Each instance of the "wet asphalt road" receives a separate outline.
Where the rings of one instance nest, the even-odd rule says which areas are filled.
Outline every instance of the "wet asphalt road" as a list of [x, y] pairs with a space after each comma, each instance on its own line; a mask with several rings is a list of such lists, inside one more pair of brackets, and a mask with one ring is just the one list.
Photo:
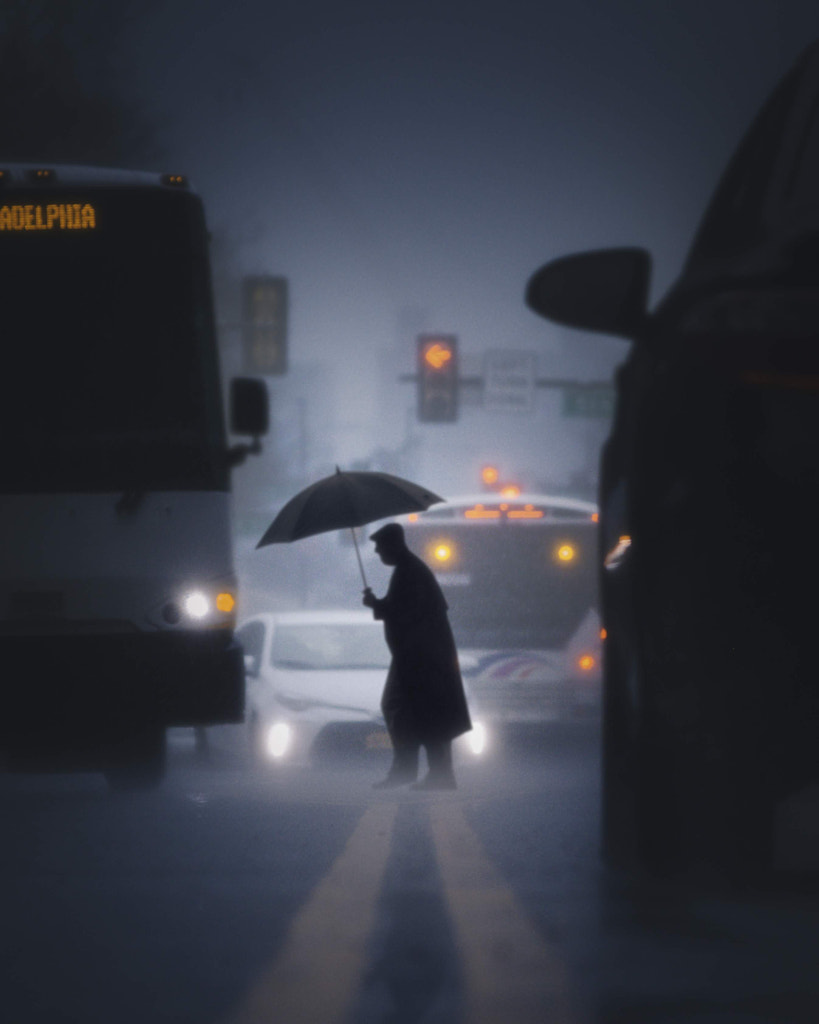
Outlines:
[[371, 782], [383, 774], [384, 760], [311, 769], [248, 770], [233, 730], [215, 731], [210, 762], [201, 762], [184, 738], [172, 747], [168, 778], [157, 792], [114, 796], [97, 776], [7, 776], [0, 779], [4, 839], [0, 848], [2, 924], [0, 1019], [11, 1024], [212, 1024], [316, 1024], [560, 1024], [747, 1024], [819, 1021], [819, 887], [801, 882], [742, 896], [674, 888], [632, 879], [603, 869], [598, 858], [599, 740], [593, 729], [546, 732], [528, 753], [496, 753], [480, 763], [460, 764], [457, 793], [373, 792]]

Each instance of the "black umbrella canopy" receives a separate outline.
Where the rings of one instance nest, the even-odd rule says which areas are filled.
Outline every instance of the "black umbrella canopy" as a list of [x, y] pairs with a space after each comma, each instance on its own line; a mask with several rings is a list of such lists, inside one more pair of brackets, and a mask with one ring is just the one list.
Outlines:
[[391, 474], [367, 471], [345, 472], [337, 469], [335, 474], [322, 479], [304, 489], [287, 502], [258, 543], [257, 548], [276, 543], [287, 543], [310, 536], [339, 529], [352, 528], [392, 516], [426, 509], [444, 499], [419, 485]]

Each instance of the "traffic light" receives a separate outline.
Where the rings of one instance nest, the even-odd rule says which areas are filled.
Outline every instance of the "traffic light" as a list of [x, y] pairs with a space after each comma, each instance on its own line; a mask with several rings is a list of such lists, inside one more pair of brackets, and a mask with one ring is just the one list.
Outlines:
[[243, 282], [243, 336], [246, 370], [251, 373], [267, 375], [282, 375], [287, 369], [288, 283], [286, 278], [270, 276], [247, 276]]
[[417, 414], [419, 422], [454, 422], [458, 416], [458, 400], [459, 396], [457, 338], [452, 335], [422, 335], [417, 338], [417, 366], [418, 400]]

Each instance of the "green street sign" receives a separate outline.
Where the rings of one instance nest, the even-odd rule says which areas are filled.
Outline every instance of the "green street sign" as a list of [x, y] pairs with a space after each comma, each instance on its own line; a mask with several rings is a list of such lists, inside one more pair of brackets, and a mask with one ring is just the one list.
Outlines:
[[597, 386], [591, 387], [565, 386], [563, 391], [562, 415], [568, 417], [611, 418], [614, 414], [615, 396], [615, 388], [608, 386], [603, 387]]

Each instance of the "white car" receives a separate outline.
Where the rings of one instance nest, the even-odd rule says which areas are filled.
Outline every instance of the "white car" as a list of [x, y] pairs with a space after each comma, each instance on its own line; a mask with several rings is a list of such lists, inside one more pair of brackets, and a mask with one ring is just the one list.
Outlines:
[[[243, 621], [236, 634], [244, 649], [246, 682], [245, 715], [253, 751], [258, 760], [309, 762], [322, 753], [362, 750], [390, 750], [390, 742], [380, 710], [380, 699], [390, 661], [382, 624], [374, 620], [370, 611], [305, 611], [257, 614]], [[479, 724], [456, 746], [478, 755], [485, 747], [486, 734]]]

